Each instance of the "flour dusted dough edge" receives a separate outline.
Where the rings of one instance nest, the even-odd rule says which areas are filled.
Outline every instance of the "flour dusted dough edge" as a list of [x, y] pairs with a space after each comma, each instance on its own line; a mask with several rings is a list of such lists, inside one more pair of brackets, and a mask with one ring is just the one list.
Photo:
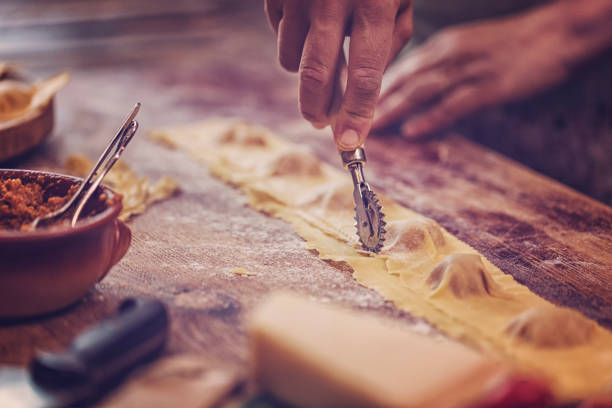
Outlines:
[[[331, 189], [350, 189], [350, 179], [346, 173], [321, 162], [320, 173], [312, 171], [312, 156], [308, 157], [306, 165], [291, 168], [311, 170], [308, 174], [279, 175], [273, 167], [280, 157], [290, 152], [303, 151], [302, 147], [287, 142], [263, 128], [246, 124], [241, 120], [220, 118], [189, 125], [153, 131], [150, 136], [168, 146], [183, 149], [208, 166], [213, 174], [245, 191], [252, 207], [291, 223], [308, 248], [316, 250], [321, 258], [348, 263], [354, 270], [354, 278], [364, 286], [374, 289], [401, 309], [424, 318], [451, 337], [484, 350], [495, 352], [525, 369], [539, 371], [550, 380], [557, 397], [562, 401], [584, 398], [604, 390], [612, 379], [612, 334], [584, 316], [579, 317], [595, 327], [587, 342], [575, 346], [548, 348], [518, 341], [506, 332], [509, 324], [530, 309], [554, 310], [558, 308], [533, 293], [496, 267], [475, 250], [449, 233], [432, 220], [399, 205], [386, 197], [381, 197], [388, 223], [404, 223], [414, 229], [415, 236], [423, 236], [423, 242], [411, 249], [409, 236], [402, 251], [388, 247], [376, 256], [366, 254], [358, 248], [353, 225], [352, 210], [332, 211], [317, 205], [317, 199], [324, 206], [324, 198]], [[436, 266], [451, 254], [472, 254], [480, 256], [488, 277], [503, 296], [471, 296], [459, 298], [447, 291], [432, 296], [427, 277]], [[245, 144], [245, 139], [258, 142]]]
[[[148, 178], [138, 177], [134, 171], [124, 162], [120, 161], [110, 171], [105, 179], [105, 183], [109, 185], [112, 189], [123, 196], [121, 212], [118, 217], [122, 221], [128, 221], [132, 216], [144, 213], [146, 209], [156, 202], [161, 201], [172, 196], [181, 190], [178, 182], [169, 177], [163, 177], [151, 186]], [[86, 156], [81, 154], [74, 154], [67, 158], [65, 164], [65, 170], [70, 174], [80, 177], [85, 177], [89, 172], [93, 166], [93, 162]]]

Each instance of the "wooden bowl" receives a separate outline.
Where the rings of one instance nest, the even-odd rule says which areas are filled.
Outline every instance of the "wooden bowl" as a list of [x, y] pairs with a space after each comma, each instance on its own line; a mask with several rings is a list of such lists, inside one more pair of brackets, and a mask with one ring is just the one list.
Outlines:
[[25, 153], [42, 143], [51, 133], [54, 125], [54, 110], [53, 99], [40, 109], [29, 113], [20, 118], [9, 123], [0, 123], [0, 162], [10, 159]]
[[[92, 199], [85, 210], [85, 214], [96, 213], [79, 221], [74, 228], [67, 224], [25, 232], [0, 230], [0, 318], [14, 318], [30, 316], [51, 312], [72, 304], [84, 296], [123, 256], [128, 250], [131, 240], [131, 232], [125, 224], [117, 219], [122, 207], [120, 195], [101, 185], [95, 195], [106, 194], [108, 200], [96, 200]], [[52, 189], [55, 194], [63, 194], [75, 183], [80, 182], [77, 178], [45, 172], [24, 170], [0, 170], [0, 179], [19, 178], [25, 181], [39, 180], [45, 189]]]

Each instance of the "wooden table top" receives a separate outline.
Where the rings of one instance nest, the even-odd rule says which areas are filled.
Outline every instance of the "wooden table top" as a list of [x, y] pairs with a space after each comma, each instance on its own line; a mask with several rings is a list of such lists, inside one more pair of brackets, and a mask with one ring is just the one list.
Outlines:
[[[281, 70], [276, 61], [274, 39], [266, 24], [261, 2], [209, 1], [150, 2], [145, 0], [81, 2], [33, 0], [23, 4], [14, 0], [0, 3], [0, 60], [16, 60], [35, 75], [46, 75], [70, 68], [73, 80], [58, 96], [56, 133], [32, 154], [4, 166], [27, 168], [59, 168], [69, 154], [84, 153], [95, 158], [135, 101], [143, 102], [140, 118], [141, 130], [123, 157], [136, 172], [153, 180], [166, 175], [179, 180], [183, 193], [155, 206], [129, 223], [134, 238], [128, 254], [82, 302], [52, 315], [18, 322], [0, 322], [0, 364], [25, 364], [37, 349], [54, 350], [67, 346], [75, 334], [109, 314], [123, 297], [148, 296], [164, 300], [172, 315], [172, 333], [168, 353], [197, 352], [245, 369], [247, 338], [243, 324], [245, 314], [270, 290], [284, 288], [391, 316], [412, 325], [417, 320], [393, 307], [376, 293], [355, 283], [347, 266], [322, 261], [306, 249], [288, 224], [252, 210], [240, 193], [209, 175], [206, 168], [182, 152], [169, 150], [148, 140], [144, 134], [154, 127], [184, 123], [215, 115], [240, 116], [268, 126], [293, 140], [307, 145], [321, 158], [338, 166], [338, 158], [328, 131], [314, 131], [300, 117], [296, 107], [297, 77]], [[543, 297], [555, 303], [573, 307], [612, 329], [612, 209], [458, 136], [412, 145], [392, 135], [372, 138], [368, 141], [369, 179], [377, 189], [406, 206], [427, 215], [487, 256], [492, 262]], [[243, 267], [257, 275], [247, 277], [230, 274], [233, 267]]]

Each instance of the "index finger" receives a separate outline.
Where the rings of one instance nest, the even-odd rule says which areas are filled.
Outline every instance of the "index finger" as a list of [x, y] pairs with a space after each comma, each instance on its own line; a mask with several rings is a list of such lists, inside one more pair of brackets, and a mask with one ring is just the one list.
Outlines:
[[334, 130], [334, 138], [339, 148], [343, 150], [352, 150], [362, 144], [370, 129], [380, 89], [382, 77], [390, 51], [392, 41], [394, 22], [397, 7], [391, 2], [382, 2], [378, 0], [360, 2], [356, 8], [353, 15], [351, 38], [349, 50], [348, 76], [347, 85]]

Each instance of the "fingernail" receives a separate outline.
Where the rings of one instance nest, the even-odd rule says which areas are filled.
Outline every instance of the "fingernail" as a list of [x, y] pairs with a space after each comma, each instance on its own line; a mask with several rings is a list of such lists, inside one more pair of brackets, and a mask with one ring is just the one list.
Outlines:
[[343, 147], [350, 148], [355, 148], [359, 145], [360, 139], [359, 135], [356, 131], [351, 129], [347, 129], [341, 134], [340, 139], [340, 143]]

